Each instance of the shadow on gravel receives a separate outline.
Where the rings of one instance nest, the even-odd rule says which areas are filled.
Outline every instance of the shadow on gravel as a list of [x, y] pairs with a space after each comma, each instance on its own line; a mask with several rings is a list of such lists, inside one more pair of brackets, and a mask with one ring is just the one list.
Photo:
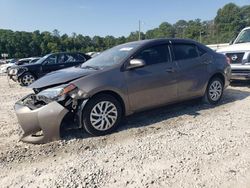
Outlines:
[[[180, 103], [166, 106], [164, 107], [152, 110], [139, 113], [131, 116], [127, 118], [127, 124], [119, 129], [118, 131], [137, 127], [143, 127], [166, 120], [172, 118], [184, 115], [190, 115], [194, 117], [196, 117], [200, 115], [200, 111], [203, 110], [215, 108], [216, 106], [206, 104], [203, 103], [201, 99], [195, 99], [197, 100], [193, 100]], [[222, 100], [217, 106], [219, 106], [231, 103], [237, 101], [242, 100], [249, 96], [250, 96], [250, 92], [238, 90], [237, 88], [231, 88], [226, 90], [222, 99]]]
[[[196, 99], [194, 100], [188, 101], [180, 103], [169, 105], [159, 108], [138, 113], [127, 117], [117, 131], [118, 132], [133, 128], [147, 127], [155, 123], [161, 122], [165, 120], [184, 115], [190, 115], [196, 117], [200, 115], [200, 111], [203, 110], [215, 108], [216, 106], [214, 106], [202, 103], [202, 99]], [[236, 87], [231, 87], [225, 90], [225, 92], [221, 102], [217, 106], [219, 106], [235, 102], [241, 100], [245, 99], [246, 97], [250, 96], [250, 91], [239, 90], [240, 85]], [[73, 130], [68, 130], [64, 132], [63, 139], [67, 140], [75, 138], [86, 138], [91, 137], [82, 130], [76, 129], [71, 129]], [[249, 87], [248, 85], [244, 85], [244, 83], [240, 83], [242, 87]]]

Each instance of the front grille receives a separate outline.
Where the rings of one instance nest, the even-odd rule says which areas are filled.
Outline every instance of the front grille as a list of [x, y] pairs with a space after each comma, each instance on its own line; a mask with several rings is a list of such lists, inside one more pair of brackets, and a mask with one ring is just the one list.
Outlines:
[[226, 53], [226, 56], [230, 59], [232, 64], [241, 64], [244, 56], [244, 53]]
[[250, 74], [250, 70], [244, 70], [236, 69], [232, 69], [232, 73], [245, 73]]

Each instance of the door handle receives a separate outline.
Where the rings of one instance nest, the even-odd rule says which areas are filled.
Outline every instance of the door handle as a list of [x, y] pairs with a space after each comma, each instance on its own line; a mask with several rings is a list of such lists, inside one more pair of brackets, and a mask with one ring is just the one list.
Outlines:
[[64, 65], [59, 65], [59, 67], [64, 67]]
[[177, 71], [173, 68], [168, 68], [167, 67], [166, 72], [171, 73], [173, 73]]

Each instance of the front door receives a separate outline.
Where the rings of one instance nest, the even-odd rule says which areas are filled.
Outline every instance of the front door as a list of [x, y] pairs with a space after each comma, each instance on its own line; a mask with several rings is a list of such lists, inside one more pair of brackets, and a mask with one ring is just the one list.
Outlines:
[[40, 77], [48, 73], [53, 71], [58, 70], [58, 56], [57, 54], [53, 54], [51, 55], [46, 59], [41, 67], [40, 73]]
[[137, 69], [125, 71], [125, 76], [127, 84], [131, 110], [135, 111], [145, 109], [156, 106], [162, 105], [171, 101], [176, 100], [177, 94], [176, 68], [176, 64], [172, 62], [170, 56], [169, 47], [166, 43], [166, 45], [161, 45], [150, 47], [139, 52], [133, 59], [141, 59], [145, 61], [146, 66]]

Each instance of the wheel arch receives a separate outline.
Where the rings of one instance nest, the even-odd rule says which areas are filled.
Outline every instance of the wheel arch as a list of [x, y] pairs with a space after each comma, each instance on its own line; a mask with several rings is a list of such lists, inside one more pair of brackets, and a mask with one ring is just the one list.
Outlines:
[[125, 115], [126, 113], [126, 107], [125, 103], [123, 99], [117, 92], [110, 90], [102, 90], [104, 91], [100, 91], [96, 93], [89, 98], [90, 99], [99, 95], [104, 94], [110, 95], [117, 99], [120, 104], [121, 104], [122, 110], [122, 114]]
[[225, 84], [225, 77], [223, 73], [219, 72], [218, 72], [214, 74], [210, 77], [208, 84], [212, 79], [213, 79], [217, 77], [221, 79], [223, 83], [224, 86]]
[[223, 85], [225, 85], [225, 80], [226, 82], [225, 78], [226, 79], [224, 75], [222, 74], [224, 73], [219, 72], [215, 72], [217, 73], [212, 74], [208, 80], [206, 84], [205, 86], [204, 84], [203, 93], [202, 91], [203, 94], [201, 95], [205, 95], [205, 94], [207, 90], [208, 84], [209, 86], [210, 81], [216, 77], [220, 78], [223, 82]]
[[23, 85], [22, 80], [23, 76], [27, 74], [31, 74], [35, 79], [36, 80], [37, 80], [37, 76], [30, 71], [28, 70], [22, 73], [23, 74], [18, 75], [18, 80], [21, 85]]
[[29, 70], [27, 70], [22, 73], [23, 74], [18, 75], [18, 78], [20, 78], [24, 75], [28, 73], [33, 75], [36, 79], [38, 78], [36, 74], [33, 74], [35, 73]]

